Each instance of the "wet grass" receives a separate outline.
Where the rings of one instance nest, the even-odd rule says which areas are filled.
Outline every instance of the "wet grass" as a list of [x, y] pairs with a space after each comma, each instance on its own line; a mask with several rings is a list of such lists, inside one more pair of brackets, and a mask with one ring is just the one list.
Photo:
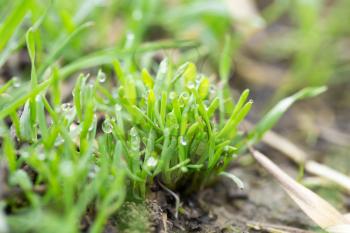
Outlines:
[[[221, 175], [229, 177], [242, 189], [243, 184], [234, 174], [226, 172], [227, 166], [245, 151], [248, 145], [256, 144], [295, 101], [314, 96], [326, 91], [324, 87], [306, 88], [282, 100], [271, 109], [251, 131], [246, 132], [240, 127], [254, 103], [249, 98], [249, 89], [237, 96], [228, 85], [232, 73], [232, 61], [244, 40], [242, 35], [232, 30], [230, 14], [222, 3], [214, 7], [211, 3], [194, 1], [169, 8], [164, 1], [143, 1], [100, 3], [93, 1], [57, 1], [47, 5], [38, 0], [24, 1], [19, 0], [7, 5], [0, 0], [0, 15], [2, 19], [0, 27], [0, 66], [5, 72], [12, 61], [11, 57], [19, 51], [25, 52], [28, 65], [3, 77], [0, 89], [1, 173], [1, 207], [5, 215], [1, 231], [9, 227], [11, 232], [80, 232], [83, 227], [81, 223], [84, 216], [89, 214], [93, 220], [87, 228], [89, 232], [102, 232], [109, 217], [118, 212], [125, 200], [144, 200], [154, 184], [182, 192], [197, 192]], [[338, 61], [332, 56], [324, 74], [330, 74], [322, 80], [314, 73], [306, 83], [311, 86], [324, 85]], [[165, 38], [149, 41], [151, 28], [164, 28]], [[313, 65], [303, 68], [298, 66], [308, 57], [297, 55], [295, 68], [298, 72], [307, 71]], [[305, 86], [302, 80], [295, 85], [290, 84], [280, 96]], [[180, 57], [172, 56], [156, 61], [157, 54], [162, 51], [167, 54], [174, 50]], [[208, 57], [210, 65], [202, 69], [194, 64], [203, 62]], [[303, 32], [309, 21], [301, 19], [298, 29]], [[336, 40], [346, 29], [340, 28], [329, 41]], [[193, 26], [199, 30], [190, 35]], [[327, 42], [320, 39], [320, 46]], [[210, 76], [213, 71], [219, 77]], [[342, 25], [336, 20], [333, 25]], [[305, 8], [294, 8], [299, 12]], [[317, 14], [306, 11], [306, 15]], [[108, 34], [115, 31], [111, 39]]]

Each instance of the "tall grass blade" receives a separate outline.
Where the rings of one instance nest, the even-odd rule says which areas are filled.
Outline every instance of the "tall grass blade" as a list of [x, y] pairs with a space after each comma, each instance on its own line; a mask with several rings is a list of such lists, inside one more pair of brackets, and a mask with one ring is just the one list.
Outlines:
[[251, 144], [253, 144], [260, 140], [265, 133], [272, 128], [283, 115], [296, 101], [316, 96], [324, 92], [327, 88], [324, 86], [320, 87], [311, 87], [305, 88], [291, 96], [288, 97], [282, 100], [278, 103], [264, 116], [262, 120], [260, 120], [253, 130], [249, 133], [248, 137]]

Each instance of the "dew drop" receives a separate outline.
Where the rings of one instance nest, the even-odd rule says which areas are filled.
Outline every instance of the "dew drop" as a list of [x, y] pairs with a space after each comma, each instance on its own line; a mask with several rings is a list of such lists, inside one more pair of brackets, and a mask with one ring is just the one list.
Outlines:
[[44, 161], [46, 157], [44, 153], [39, 153], [37, 156], [37, 157], [40, 161]]
[[188, 168], [184, 166], [183, 166], [180, 168], [183, 173], [184, 173], [188, 172]]
[[89, 133], [90, 132], [94, 129], [94, 124], [92, 124], [88, 129]]
[[108, 119], [105, 119], [102, 125], [102, 128], [103, 132], [107, 133], [108, 134], [112, 132], [113, 126], [110, 119], [106, 118]]
[[225, 152], [228, 152], [230, 148], [229, 146], [225, 146], [224, 149]]
[[130, 131], [130, 135], [131, 137], [135, 137], [138, 136], [138, 133], [136, 128], [134, 127], [132, 127]]
[[175, 99], [177, 96], [176, 92], [172, 91], [171, 93], [170, 91], [169, 97], [171, 100]]
[[195, 83], [191, 81], [187, 83], [187, 88], [191, 90], [195, 88]]
[[14, 77], [12, 78], [13, 82], [12, 85], [13, 83], [13, 87], [17, 88], [21, 86], [21, 83], [18, 77]]
[[166, 59], [165, 59], [160, 63], [159, 68], [159, 73], [164, 74], [166, 74], [168, 69], [168, 63]]
[[63, 144], [64, 143], [64, 139], [63, 138], [59, 136], [60, 137], [57, 137], [55, 141], [54, 146], [56, 146], [56, 147]]
[[115, 105], [115, 109], [118, 113], [119, 112], [122, 110], [122, 106], [118, 104]]
[[70, 120], [74, 118], [75, 114], [74, 107], [73, 109], [73, 104], [71, 103], [65, 103], [60, 106], [61, 110], [61, 111], [64, 115], [66, 118]]
[[63, 176], [67, 177], [71, 177], [73, 174], [73, 165], [71, 161], [63, 161], [62, 163], [61, 161], [60, 167], [60, 171]]
[[98, 82], [103, 83], [106, 81], [106, 74], [101, 70], [99, 70], [98, 73], [97, 78]]
[[135, 35], [131, 32], [128, 32], [126, 36], [126, 42], [125, 46], [126, 48], [130, 48], [133, 44], [135, 39]]
[[189, 95], [190, 96], [188, 92], [183, 92], [181, 95], [181, 97], [185, 100], [189, 99]]
[[151, 156], [151, 157], [148, 158], [146, 164], [147, 162], [147, 166], [150, 167], [154, 167], [158, 164], [158, 160], [155, 158]]
[[25, 151], [22, 151], [21, 154], [21, 158], [26, 159], [30, 157], [30, 156], [29, 152]]
[[35, 97], [35, 101], [38, 103], [39, 103], [43, 100], [41, 100], [41, 95], [39, 95]]
[[209, 88], [210, 93], [215, 93], [216, 89], [214, 85], [210, 86], [210, 90]]
[[90, 169], [89, 174], [88, 172], [88, 177], [91, 179], [95, 177], [99, 171], [100, 169], [97, 165], [93, 165]]
[[72, 132], [78, 129], [78, 126], [74, 123], [69, 126], [69, 131]]
[[68, 112], [72, 110], [73, 108], [73, 107], [72, 103], [65, 103], [61, 105], [61, 110], [64, 112]]
[[93, 122], [89, 128], [88, 127], [88, 131], [92, 132], [91, 131], [94, 129], [94, 125], [95, 126], [97, 122], [97, 118], [96, 114], [94, 114], [93, 121]]
[[127, 35], [127, 40], [129, 41], [134, 40], [135, 36], [132, 32], [128, 32]]
[[182, 135], [180, 138], [180, 144], [184, 146], [188, 145], [187, 144], [187, 143], [184, 137]]

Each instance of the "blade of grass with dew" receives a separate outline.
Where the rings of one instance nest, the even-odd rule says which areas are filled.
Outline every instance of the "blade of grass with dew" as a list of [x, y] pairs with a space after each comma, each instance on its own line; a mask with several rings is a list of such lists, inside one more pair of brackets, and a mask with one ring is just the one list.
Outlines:
[[309, 98], [316, 96], [324, 92], [327, 88], [324, 86], [320, 87], [311, 87], [305, 88], [301, 90], [293, 95], [286, 98], [282, 100], [265, 115], [262, 120], [260, 120], [253, 130], [249, 133], [248, 138], [250, 143], [254, 144], [261, 139], [265, 132], [272, 128], [287, 110], [297, 101], [302, 99]]
[[[237, 103], [234, 108], [230, 118], [229, 120], [216, 136], [218, 138], [225, 137], [232, 129], [230, 128], [234, 127], [235, 122], [239, 119], [236, 119], [236, 118], [240, 111], [244, 110], [244, 112], [248, 113], [249, 110], [252, 103], [246, 103], [246, 101], [249, 95], [249, 91], [247, 88], [241, 95], [238, 102]], [[247, 107], [247, 111], [243, 109]]]
[[[30, 80], [31, 85], [31, 89], [35, 89], [37, 87], [38, 83], [36, 70], [35, 63], [36, 52], [35, 43], [34, 32], [35, 34], [34, 28], [30, 27], [26, 34], [26, 40], [27, 48], [29, 56], [31, 63], [31, 82]], [[36, 121], [36, 112], [37, 108], [36, 105], [35, 96], [29, 100], [29, 107], [30, 119], [29, 119], [31, 130], [31, 138], [33, 141], [36, 137], [35, 127]], [[28, 123], [27, 121], [26, 124]]]

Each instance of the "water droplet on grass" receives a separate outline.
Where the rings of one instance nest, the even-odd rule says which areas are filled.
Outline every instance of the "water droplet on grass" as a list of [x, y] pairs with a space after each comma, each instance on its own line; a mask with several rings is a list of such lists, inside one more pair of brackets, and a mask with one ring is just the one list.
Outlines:
[[191, 90], [195, 88], [195, 83], [190, 81], [189, 83], [188, 81], [187, 88]]
[[68, 177], [72, 176], [73, 174], [73, 165], [71, 161], [63, 161], [62, 163], [61, 161], [60, 167], [60, 171], [63, 176]]
[[22, 151], [21, 154], [21, 158], [25, 159], [29, 158], [30, 155], [29, 152], [25, 151]]
[[147, 162], [147, 166], [150, 167], [154, 167], [158, 164], [158, 160], [155, 158], [151, 156], [151, 157], [148, 158], [146, 164]]
[[176, 92], [172, 91], [171, 93], [170, 91], [169, 97], [171, 100], [175, 99], [177, 96]]
[[94, 114], [93, 121], [93, 122], [89, 128], [88, 127], [88, 131], [92, 131], [94, 128], [94, 127], [97, 123], [97, 118], [96, 114]]
[[105, 119], [102, 125], [102, 128], [103, 132], [107, 133], [108, 134], [112, 132], [113, 126], [110, 120], [111, 119], [106, 118], [108, 119]]
[[92, 124], [88, 129], [89, 133], [90, 132], [94, 129], [94, 124]]
[[118, 104], [115, 105], [115, 110], [118, 112], [122, 110], [122, 106]]
[[209, 90], [211, 94], [212, 93], [215, 93], [216, 89], [214, 85], [211, 85]]
[[106, 80], [106, 74], [101, 70], [98, 71], [97, 79], [99, 83], [104, 83]]
[[61, 105], [61, 110], [64, 112], [68, 112], [72, 110], [73, 108], [73, 107], [72, 103], [65, 103]]
[[95, 177], [99, 171], [100, 169], [101, 168], [96, 165], [93, 165], [90, 170], [88, 174], [88, 177], [91, 179]]
[[12, 82], [13, 87], [17, 88], [21, 86], [21, 83], [18, 77], [14, 77], [12, 78], [13, 82], [13, 84]]
[[134, 44], [135, 36], [132, 32], [128, 32], [126, 36], [126, 40], [125, 47], [128, 48], [129, 48]]
[[61, 111], [68, 120], [72, 120], [74, 118], [75, 114], [74, 108], [72, 103], [65, 103], [63, 104], [62, 104], [60, 108], [61, 108]]
[[64, 143], [64, 139], [63, 138], [59, 136], [60, 137], [57, 137], [55, 141], [54, 146], [58, 146]]
[[190, 96], [188, 92], [182, 92], [181, 95], [181, 97], [185, 100], [189, 99]]
[[44, 161], [46, 157], [44, 153], [39, 153], [37, 156], [38, 159], [42, 161]]
[[168, 63], [166, 59], [165, 59], [162, 61], [161, 62], [159, 66], [159, 73], [164, 74], [166, 74], [168, 69]]
[[43, 100], [41, 100], [41, 95], [37, 95], [35, 98], [35, 100], [38, 104], [39, 103]]
[[131, 137], [135, 137], [138, 136], [138, 133], [136, 128], [134, 127], [132, 127], [130, 131], [130, 135]]
[[187, 142], [183, 136], [181, 136], [180, 139], [180, 144], [184, 146], [188, 145], [187, 144]]

